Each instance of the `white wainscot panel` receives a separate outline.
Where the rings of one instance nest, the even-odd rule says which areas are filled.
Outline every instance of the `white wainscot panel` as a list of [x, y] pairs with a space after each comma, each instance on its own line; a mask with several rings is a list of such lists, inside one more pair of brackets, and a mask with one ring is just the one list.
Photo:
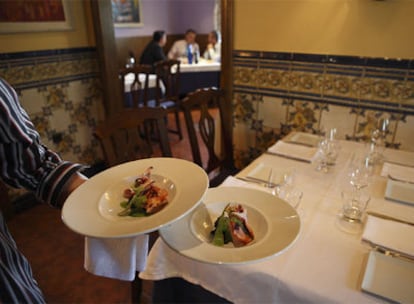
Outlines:
[[413, 134], [414, 126], [414, 116], [407, 116], [406, 118], [406, 122], [400, 121], [398, 124], [398, 128], [396, 134], [395, 143], [401, 143], [400, 149], [414, 151], [414, 138]]
[[321, 119], [320, 126], [326, 130], [330, 130], [332, 128], [337, 128], [337, 135], [336, 135], [338, 139], [345, 139], [346, 135], [352, 136], [354, 131], [353, 130], [356, 118], [356, 114], [352, 113], [350, 108], [341, 106], [329, 105], [329, 111], [323, 111]]
[[264, 96], [263, 99], [263, 103], [259, 103], [258, 115], [258, 119], [263, 120], [263, 125], [270, 128], [279, 129], [281, 124], [284, 120], [286, 110], [282, 106], [282, 99], [274, 97], [268, 97]]

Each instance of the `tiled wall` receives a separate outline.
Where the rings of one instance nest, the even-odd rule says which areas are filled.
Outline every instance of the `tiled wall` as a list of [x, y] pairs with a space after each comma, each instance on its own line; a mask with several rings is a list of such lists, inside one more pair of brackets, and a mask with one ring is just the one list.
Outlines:
[[64, 159], [90, 165], [94, 164], [102, 159], [102, 152], [98, 142], [93, 137], [94, 126], [103, 118], [103, 105], [98, 72], [99, 67], [95, 48], [77, 48], [73, 49], [54, 50], [31, 52], [0, 54], [0, 76], [10, 83], [17, 91], [23, 108], [27, 111], [35, 126], [40, 134], [43, 143], [60, 154]]
[[234, 63], [234, 122], [235, 158], [239, 166], [249, 162], [280, 137], [294, 130], [316, 133], [332, 127], [337, 127], [339, 138], [359, 141], [368, 140], [378, 118], [387, 116], [390, 120], [390, 126], [386, 141], [387, 146], [414, 151], [414, 137], [410, 134], [414, 127], [414, 68], [411, 60], [303, 54], [245, 51], [235, 51], [233, 55]]

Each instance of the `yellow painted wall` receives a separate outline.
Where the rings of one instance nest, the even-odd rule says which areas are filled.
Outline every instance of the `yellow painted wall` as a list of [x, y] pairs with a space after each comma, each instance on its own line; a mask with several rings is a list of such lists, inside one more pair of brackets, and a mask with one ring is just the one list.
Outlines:
[[63, 31], [33, 32], [27, 33], [0, 34], [0, 53], [43, 50], [95, 46], [90, 6], [89, 0], [69, 0], [70, 14], [72, 18], [73, 30]]
[[251, 50], [289, 52], [342, 55], [352, 55], [376, 57], [405, 58], [414, 58], [414, 0], [385, 0], [381, 1], [369, 0], [235, 0], [235, 50]]

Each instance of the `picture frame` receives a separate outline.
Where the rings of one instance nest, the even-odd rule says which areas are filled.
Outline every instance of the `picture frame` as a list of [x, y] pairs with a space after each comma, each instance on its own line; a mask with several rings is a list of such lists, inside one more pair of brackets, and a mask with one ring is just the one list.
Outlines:
[[141, 0], [111, 0], [112, 8], [112, 15], [114, 26], [118, 28], [139, 27], [143, 27], [141, 4]]
[[13, 33], [36, 32], [59, 31], [66, 31], [73, 30], [73, 22], [71, 14], [71, 0], [36, 1], [26, 0], [21, 1], [0, 1], [0, 33]]

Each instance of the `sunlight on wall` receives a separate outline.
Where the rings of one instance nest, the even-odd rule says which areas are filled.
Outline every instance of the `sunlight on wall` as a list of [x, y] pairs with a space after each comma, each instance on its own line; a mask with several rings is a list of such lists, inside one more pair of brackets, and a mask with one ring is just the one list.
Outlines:
[[411, 32], [414, 27], [414, 1], [404, 0], [387, 0], [383, 1], [365, 0], [275, 0], [236, 0], [235, 7], [235, 49], [244, 50], [274, 51], [325, 54], [367, 56], [373, 57], [414, 58], [414, 40]]

